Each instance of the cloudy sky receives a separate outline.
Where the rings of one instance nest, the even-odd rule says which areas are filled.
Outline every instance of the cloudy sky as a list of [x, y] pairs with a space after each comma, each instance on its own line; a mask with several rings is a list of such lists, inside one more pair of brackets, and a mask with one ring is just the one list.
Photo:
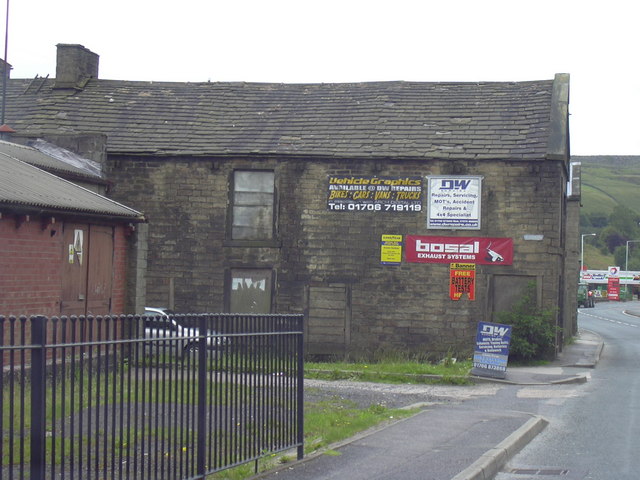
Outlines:
[[56, 43], [80, 43], [100, 56], [100, 79], [171, 81], [230, 81], [304, 83], [400, 80], [413, 81], [512, 81], [551, 79], [556, 72], [571, 74], [570, 122], [572, 155], [640, 155], [640, 134], [637, 120], [640, 115], [640, 31], [635, 0], [392, 0], [180, 0], [0, 0], [1, 12], [9, 1], [8, 62], [13, 65], [12, 78], [55, 77]]

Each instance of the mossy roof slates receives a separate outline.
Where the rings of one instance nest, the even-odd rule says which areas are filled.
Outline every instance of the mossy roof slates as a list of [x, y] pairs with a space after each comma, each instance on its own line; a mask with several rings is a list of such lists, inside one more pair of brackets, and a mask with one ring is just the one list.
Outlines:
[[426, 149], [433, 144], [452, 147], [448, 157], [464, 156], [476, 150], [479, 140], [487, 139], [485, 154], [503, 158], [529, 149], [542, 159], [546, 151], [553, 81], [466, 83], [382, 82], [335, 84], [188, 83], [91, 80], [81, 92], [54, 90], [51, 78], [37, 94], [23, 93], [29, 80], [9, 80], [7, 123], [17, 131], [27, 133], [54, 131], [98, 132], [107, 134], [109, 153], [153, 151], [155, 145], [167, 154], [174, 152], [193, 155], [260, 153], [291, 153], [291, 145], [306, 154], [333, 155], [384, 150], [385, 155], [416, 156], [416, 144]]

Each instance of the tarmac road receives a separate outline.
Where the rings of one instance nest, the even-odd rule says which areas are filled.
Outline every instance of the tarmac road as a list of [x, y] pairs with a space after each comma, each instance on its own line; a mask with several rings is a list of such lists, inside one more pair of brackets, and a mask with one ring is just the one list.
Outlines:
[[495, 480], [542, 480], [554, 477], [523, 474], [535, 468], [545, 471], [562, 471], [562, 480], [635, 480], [640, 478], [640, 460], [638, 442], [640, 435], [640, 377], [637, 372], [640, 361], [640, 318], [623, 314], [619, 304], [611, 303], [598, 305], [595, 309], [583, 309], [579, 318], [580, 325], [601, 335], [606, 344], [596, 368], [592, 371], [589, 381], [580, 392], [554, 402], [548, 400], [540, 403], [538, 412], [550, 421], [549, 426], [520, 453], [513, 458]]
[[254, 477], [258, 479], [313, 480], [343, 479], [356, 480], [398, 479], [409, 480], [485, 480], [494, 478], [500, 468], [548, 424], [542, 416], [504, 407], [505, 392], [510, 389], [537, 386], [551, 390], [547, 395], [553, 395], [553, 389], [579, 388], [589, 378], [589, 372], [597, 362], [603, 345], [599, 336], [587, 331], [580, 331], [577, 340], [565, 349], [558, 360], [544, 367], [522, 368], [508, 368], [506, 380], [479, 379], [479, 384], [472, 386], [381, 385], [356, 382], [333, 382], [305, 381], [307, 395], [339, 395], [352, 400], [363, 406], [379, 403], [395, 408], [414, 405], [424, 409], [413, 417], [361, 434], [338, 445], [331, 445], [332, 455], [317, 453], [300, 461]]

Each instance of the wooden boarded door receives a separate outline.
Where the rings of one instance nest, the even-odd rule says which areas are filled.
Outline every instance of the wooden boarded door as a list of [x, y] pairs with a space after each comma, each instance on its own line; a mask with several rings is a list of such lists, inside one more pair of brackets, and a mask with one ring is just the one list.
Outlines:
[[91, 225], [89, 242], [88, 261], [87, 299], [86, 312], [87, 315], [105, 315], [111, 313], [112, 282], [113, 272], [113, 227], [96, 225]]
[[85, 315], [86, 311], [86, 293], [88, 266], [86, 251], [86, 243], [88, 239], [89, 230], [88, 225], [68, 223], [65, 223], [63, 228], [62, 277], [62, 296], [60, 310], [61, 315]]
[[272, 297], [272, 283], [273, 271], [270, 269], [248, 269], [240, 268], [230, 270], [229, 292], [228, 290], [229, 306], [228, 311], [232, 313], [240, 313], [267, 314], [271, 313]]
[[344, 284], [332, 284], [327, 286], [310, 286], [308, 292], [308, 321], [306, 334], [307, 344], [307, 352], [311, 354], [326, 355], [343, 355], [350, 340], [350, 288]]
[[76, 315], [103, 315], [111, 313], [110, 309], [112, 290], [113, 262], [113, 227], [94, 225], [65, 223], [63, 235], [62, 292], [60, 314], [65, 316]]

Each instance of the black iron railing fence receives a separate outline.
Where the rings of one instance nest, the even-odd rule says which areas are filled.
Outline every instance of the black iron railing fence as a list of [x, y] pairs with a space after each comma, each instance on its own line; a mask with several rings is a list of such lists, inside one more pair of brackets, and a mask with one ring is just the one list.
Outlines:
[[148, 317], [142, 316], [45, 318], [41, 316], [0, 318], [0, 383], [1, 479], [195, 479], [281, 451], [295, 448], [300, 459], [303, 451], [303, 324], [301, 315], [256, 315], [209, 314]]

